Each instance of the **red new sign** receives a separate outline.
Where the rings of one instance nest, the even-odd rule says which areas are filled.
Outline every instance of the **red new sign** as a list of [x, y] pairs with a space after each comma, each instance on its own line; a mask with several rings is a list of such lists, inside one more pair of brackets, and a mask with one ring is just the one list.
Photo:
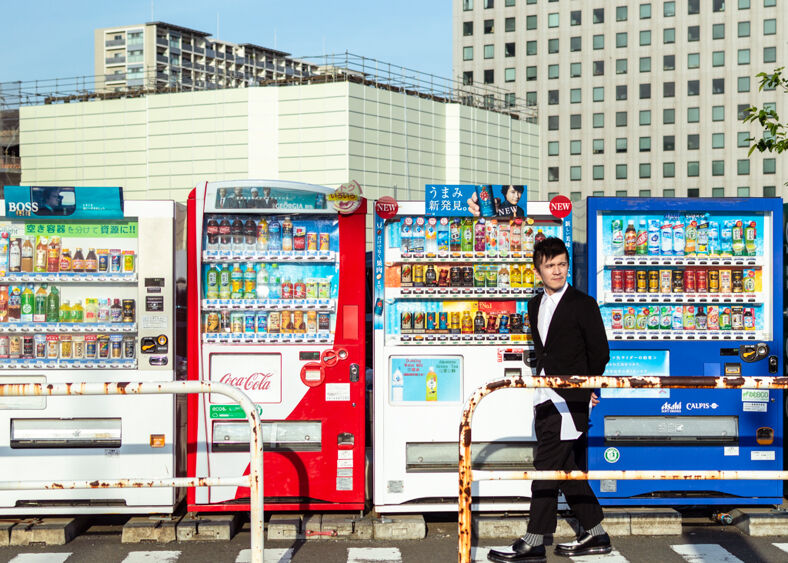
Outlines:
[[375, 210], [378, 216], [384, 219], [389, 219], [395, 216], [398, 210], [398, 204], [394, 198], [390, 196], [384, 196], [375, 202]]
[[562, 219], [569, 215], [572, 209], [572, 203], [568, 197], [561, 195], [557, 195], [550, 201], [549, 208], [551, 213], [557, 218]]

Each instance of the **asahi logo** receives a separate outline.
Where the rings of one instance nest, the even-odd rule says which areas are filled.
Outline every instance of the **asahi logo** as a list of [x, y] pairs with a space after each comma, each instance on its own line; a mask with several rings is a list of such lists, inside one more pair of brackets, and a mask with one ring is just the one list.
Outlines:
[[678, 401], [672, 403], [666, 402], [662, 405], [661, 409], [661, 413], [680, 413], [682, 410], [682, 402]]
[[221, 377], [220, 382], [231, 385], [246, 391], [266, 391], [270, 389], [273, 376], [272, 373], [255, 372], [248, 375], [240, 376], [233, 376], [233, 374], [228, 372]]

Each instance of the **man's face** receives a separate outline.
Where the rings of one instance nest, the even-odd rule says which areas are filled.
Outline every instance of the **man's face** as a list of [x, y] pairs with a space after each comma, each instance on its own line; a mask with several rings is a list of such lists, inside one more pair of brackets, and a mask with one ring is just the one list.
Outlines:
[[263, 192], [265, 198], [269, 198], [271, 193], [271, 190], [269, 189], [264, 189]]
[[220, 197], [225, 197], [226, 195], [226, 188], [221, 188], [220, 187], [219, 192]]
[[258, 196], [258, 192], [257, 190], [253, 190], [251, 191], [251, 195], [253, 198], [257, 198]]
[[512, 187], [508, 186], [506, 194], [506, 200], [512, 205], [517, 205], [519, 201], [520, 197], [520, 193]]
[[236, 198], [240, 198], [242, 195], [242, 188], [238, 187], [234, 188], [234, 193]]
[[548, 259], [543, 259], [541, 264], [536, 269], [536, 273], [542, 281], [547, 289], [552, 293], [560, 290], [566, 282], [569, 264], [567, 254], [562, 254]]

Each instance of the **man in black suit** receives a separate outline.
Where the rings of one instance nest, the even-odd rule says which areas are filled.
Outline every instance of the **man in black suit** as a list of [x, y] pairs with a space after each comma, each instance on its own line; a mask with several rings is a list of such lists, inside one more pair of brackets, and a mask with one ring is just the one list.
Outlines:
[[[567, 248], [561, 239], [550, 237], [534, 245], [533, 259], [536, 273], [544, 285], [544, 292], [528, 302], [528, 314], [536, 356], [536, 372], [540, 375], [602, 375], [609, 358], [609, 350], [605, 329], [598, 306], [594, 299], [567, 284], [569, 261]], [[547, 561], [543, 536], [555, 533], [557, 521], [557, 498], [559, 489], [563, 491], [568, 503], [584, 530], [573, 543], [557, 544], [555, 554], [568, 557], [609, 553], [612, 549], [609, 537], [601, 526], [603, 512], [587, 480], [566, 481], [533, 481], [532, 498], [527, 534], [513, 543], [509, 551], [490, 550], [488, 559], [498, 562], [525, 561], [534, 563]], [[577, 470], [584, 467], [590, 403], [599, 401], [589, 389], [559, 389], [547, 388], [534, 390], [534, 415], [537, 446], [533, 464], [537, 470]]]

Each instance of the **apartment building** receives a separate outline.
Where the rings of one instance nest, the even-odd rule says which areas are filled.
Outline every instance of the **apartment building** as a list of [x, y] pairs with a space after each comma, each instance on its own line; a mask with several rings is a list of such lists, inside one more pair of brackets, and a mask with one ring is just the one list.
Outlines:
[[133, 88], [160, 90], [168, 88], [186, 91], [258, 85], [271, 81], [310, 75], [317, 66], [291, 58], [288, 53], [248, 43], [237, 44], [212, 38], [208, 33], [162, 22], [151, 22], [146, 24], [96, 29], [94, 33], [94, 68], [96, 92], [121, 91]]
[[788, 112], [787, 96], [780, 91], [759, 91], [758, 72], [769, 72], [788, 63], [788, 3], [784, 0], [615, 0], [453, 0], [454, 77], [468, 84], [482, 83], [507, 89], [539, 109], [541, 197], [562, 193], [578, 200], [588, 195], [692, 197], [772, 196], [785, 194], [784, 184], [788, 179], [788, 163], [774, 154], [756, 152], [748, 158], [749, 136], [761, 137], [762, 131], [741, 121], [750, 105], [773, 106], [784, 120]]

